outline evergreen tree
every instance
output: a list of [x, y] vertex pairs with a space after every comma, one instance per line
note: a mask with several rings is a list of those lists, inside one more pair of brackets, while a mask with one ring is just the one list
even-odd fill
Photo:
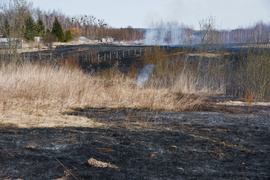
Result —
[[37, 20], [36, 31], [36, 35], [44, 38], [45, 34], [45, 27], [41, 18], [39, 16], [38, 22]]
[[63, 42], [64, 40], [64, 33], [61, 25], [57, 18], [55, 16], [55, 18], [52, 29], [52, 33], [57, 37], [57, 41], [59, 42]]
[[68, 42], [72, 40], [71, 31], [69, 30], [66, 31], [65, 41]]
[[4, 39], [5, 38], [9, 37], [10, 33], [10, 25], [7, 19], [5, 19], [3, 27], [2, 26], [1, 30], [3, 34]]
[[32, 17], [30, 16], [28, 16], [25, 21], [25, 26], [24, 37], [26, 41], [34, 41], [34, 38], [36, 34], [36, 25]]

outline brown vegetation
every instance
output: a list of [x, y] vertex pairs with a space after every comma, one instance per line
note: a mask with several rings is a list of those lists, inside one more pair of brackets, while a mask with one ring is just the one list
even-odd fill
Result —
[[202, 102], [203, 98], [199, 96], [191, 99], [191, 95], [185, 95], [173, 92], [170, 88], [157, 88], [153, 85], [145, 88], [141, 88], [136, 85], [136, 79], [126, 77], [118, 72], [112, 73], [110, 79], [92, 74], [86, 74], [78, 68], [74, 68], [74, 62], [68, 62], [66, 59], [61, 66], [53, 67], [49, 65], [44, 65], [28, 63], [24, 63], [21, 65], [10, 64], [2, 65], [0, 69], [1, 81], [0, 79], [1, 106], [0, 110], [1, 114], [2, 123], [13, 123], [23, 127], [36, 126], [72, 126], [88, 126], [93, 124], [93, 121], [85, 118], [80, 119], [80, 122], [61, 114], [63, 112], [72, 107], [82, 107], [86, 106], [95, 107], [126, 107], [155, 109], [180, 110], [191, 109]]

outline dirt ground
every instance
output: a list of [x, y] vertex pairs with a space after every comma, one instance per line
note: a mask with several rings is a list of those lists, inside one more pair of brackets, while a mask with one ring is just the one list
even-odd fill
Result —
[[270, 106], [252, 106], [250, 114], [247, 114], [247, 105], [235, 106], [220, 105], [216, 108], [203, 108], [196, 112], [182, 112], [152, 111], [145, 109], [134, 109], [124, 108], [120, 109], [94, 108], [89, 107], [73, 109], [64, 113], [67, 115], [80, 116], [95, 120], [104, 125], [97, 127], [66, 127], [44, 128], [20, 128], [7, 126], [0, 129], [0, 179], [270, 179]]

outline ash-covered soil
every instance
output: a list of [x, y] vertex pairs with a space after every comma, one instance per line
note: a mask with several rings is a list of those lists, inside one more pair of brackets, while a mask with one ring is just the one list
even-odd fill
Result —
[[74, 109], [65, 114], [88, 117], [104, 124], [104, 126], [94, 128], [76, 127], [63, 128], [59, 127], [53, 128], [34, 128], [24, 129], [13, 127], [8, 127], [0, 129], [0, 178], [21, 179], [55, 179], [59, 178], [66, 179], [270, 179], [270, 120], [269, 107], [253, 107], [251, 113], [247, 116], [247, 107], [229, 107], [237, 109], [236, 113], [231, 110], [227, 111], [225, 106], [212, 111], [194, 112], [181, 112], [153, 111], [145, 109], [135, 109], [123, 108], [119, 109], [95, 108]]

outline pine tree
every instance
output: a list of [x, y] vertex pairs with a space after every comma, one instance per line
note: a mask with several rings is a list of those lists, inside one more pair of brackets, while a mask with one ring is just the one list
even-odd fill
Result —
[[36, 31], [36, 35], [44, 38], [45, 34], [45, 27], [41, 18], [39, 16], [38, 22], [37, 20]]
[[1, 30], [3, 34], [4, 39], [5, 38], [9, 37], [10, 33], [10, 25], [7, 19], [5, 19], [3, 27], [2, 26]]
[[72, 40], [71, 31], [69, 30], [66, 31], [65, 41], [67, 42]]
[[29, 15], [25, 21], [25, 26], [24, 37], [26, 41], [34, 41], [34, 38], [36, 34], [36, 25], [32, 17], [30, 16]]
[[64, 40], [64, 33], [61, 25], [57, 18], [55, 17], [54, 23], [53, 24], [52, 33], [57, 37], [57, 41], [59, 42], [63, 42]]

